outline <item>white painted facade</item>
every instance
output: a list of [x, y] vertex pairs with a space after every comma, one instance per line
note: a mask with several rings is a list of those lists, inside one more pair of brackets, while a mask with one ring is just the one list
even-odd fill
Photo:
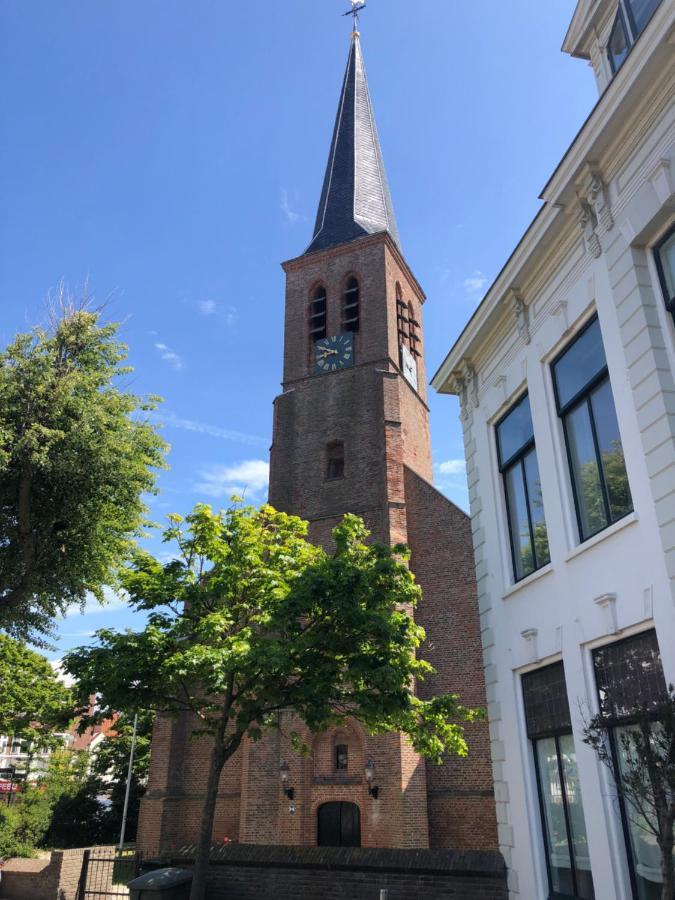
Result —
[[[656, 629], [666, 681], [675, 683], [675, 325], [665, 306], [652, 248], [675, 223], [675, 0], [663, 0], [614, 76], [604, 49], [616, 14], [617, 0], [580, 0], [563, 49], [592, 62], [602, 96], [542, 193], [543, 207], [431, 382], [438, 391], [460, 395], [474, 538], [500, 844], [508, 866], [510, 897], [526, 900], [550, 896], [533, 754], [525, 726], [521, 675], [546, 664], [563, 660], [596, 899], [633, 900], [622, 822], [605, 772], [581, 737], [585, 718], [599, 709], [591, 650], [645, 629]], [[550, 362], [596, 312], [600, 325], [635, 511], [584, 542], [580, 541], [562, 423], [557, 413]], [[498, 467], [495, 425], [525, 390], [529, 392], [551, 562], [515, 584], [503, 483]]]

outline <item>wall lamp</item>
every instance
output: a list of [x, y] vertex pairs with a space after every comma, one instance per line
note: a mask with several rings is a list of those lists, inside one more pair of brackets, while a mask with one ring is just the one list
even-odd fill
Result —
[[289, 787], [288, 785], [290, 770], [288, 763], [283, 761], [279, 768], [280, 779], [283, 792], [290, 801], [293, 801], [295, 796], [295, 791], [293, 787]]
[[375, 776], [375, 764], [372, 756], [368, 756], [365, 766], [365, 776], [368, 788], [368, 792], [369, 796], [376, 800], [378, 799], [379, 791], [379, 786], [373, 784]]

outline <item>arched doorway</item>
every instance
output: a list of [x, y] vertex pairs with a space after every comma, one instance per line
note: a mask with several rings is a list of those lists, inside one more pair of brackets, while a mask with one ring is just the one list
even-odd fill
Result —
[[328, 802], [318, 808], [318, 838], [317, 842], [319, 846], [361, 847], [360, 810], [356, 804], [347, 802]]

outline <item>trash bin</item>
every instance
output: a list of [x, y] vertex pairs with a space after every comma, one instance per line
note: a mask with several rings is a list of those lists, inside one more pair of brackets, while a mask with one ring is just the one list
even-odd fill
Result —
[[152, 871], [133, 879], [128, 885], [130, 892], [130, 900], [189, 900], [192, 878], [192, 871], [172, 867]]

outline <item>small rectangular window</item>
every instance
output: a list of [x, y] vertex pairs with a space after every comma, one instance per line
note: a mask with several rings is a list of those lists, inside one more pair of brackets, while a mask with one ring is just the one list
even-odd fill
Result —
[[552, 367], [558, 413], [563, 423], [576, 508], [580, 539], [584, 541], [632, 511], [633, 507], [620, 435], [598, 319], [594, 317], [575, 339], [554, 362]]
[[655, 258], [661, 287], [666, 307], [675, 322], [675, 226], [673, 226], [655, 248]]
[[326, 446], [326, 480], [333, 480], [343, 478], [345, 466], [344, 461], [344, 443], [336, 441]]
[[504, 481], [514, 573], [517, 582], [549, 562], [550, 558], [541, 487], [529, 401], [529, 396], [525, 395], [498, 424], [496, 428], [500, 471]]
[[335, 767], [337, 771], [344, 771], [348, 769], [348, 745], [340, 744], [335, 747]]

